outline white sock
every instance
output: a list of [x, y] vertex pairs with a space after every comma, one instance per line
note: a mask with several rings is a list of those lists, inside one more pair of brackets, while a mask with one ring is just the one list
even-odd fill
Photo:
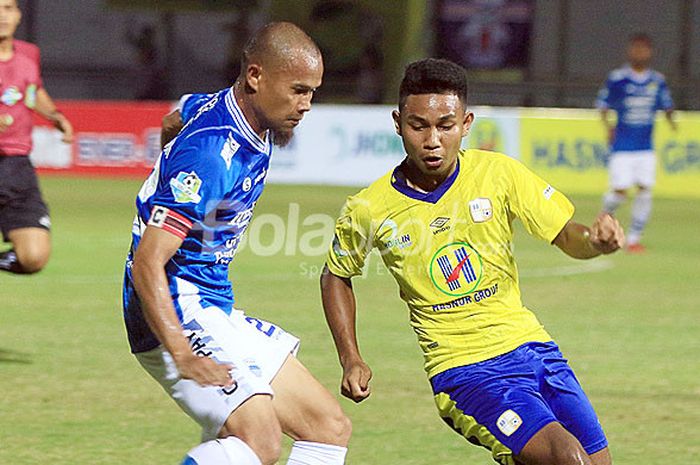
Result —
[[261, 465], [260, 460], [251, 448], [243, 441], [236, 437], [231, 436], [229, 437], [205, 442], [190, 450], [181, 465]]
[[650, 217], [652, 206], [652, 193], [648, 190], [643, 190], [638, 192], [632, 205], [632, 220], [627, 237], [628, 244], [634, 244], [639, 243], [643, 231]]
[[347, 452], [347, 448], [339, 446], [303, 441], [295, 441], [286, 465], [343, 465], [345, 462], [345, 457]]
[[603, 200], [603, 210], [608, 213], [613, 214], [617, 209], [625, 200], [625, 195], [619, 193], [614, 191], [609, 191], [604, 195]]

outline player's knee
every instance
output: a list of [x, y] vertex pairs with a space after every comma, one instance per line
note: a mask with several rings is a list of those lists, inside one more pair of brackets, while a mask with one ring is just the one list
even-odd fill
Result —
[[325, 417], [324, 427], [328, 434], [327, 442], [336, 445], [345, 447], [348, 443], [352, 432], [352, 425], [351, 420], [347, 417], [338, 405], [337, 408]]
[[255, 453], [263, 465], [274, 464], [279, 460], [281, 453], [281, 430], [278, 424], [272, 423], [263, 428], [258, 428], [238, 434], [238, 437], [248, 445]]
[[42, 270], [46, 265], [48, 263], [49, 255], [48, 251], [44, 251], [36, 249], [30, 249], [23, 252], [17, 251], [17, 260], [23, 273], [30, 274], [36, 273]]

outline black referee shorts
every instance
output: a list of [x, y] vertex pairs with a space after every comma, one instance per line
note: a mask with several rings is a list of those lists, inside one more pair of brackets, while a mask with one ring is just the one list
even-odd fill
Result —
[[41, 195], [35, 170], [27, 156], [0, 156], [0, 227], [4, 240], [8, 242], [8, 233], [14, 229], [30, 227], [36, 227], [50, 230], [50, 220], [48, 208]]

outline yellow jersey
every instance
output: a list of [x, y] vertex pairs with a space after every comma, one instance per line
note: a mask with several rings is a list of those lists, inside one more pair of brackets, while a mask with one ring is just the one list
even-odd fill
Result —
[[567, 198], [517, 161], [502, 154], [478, 150], [460, 151], [455, 172], [431, 193], [421, 193], [409, 187], [398, 167], [347, 200], [335, 228], [335, 237], [328, 254], [327, 265], [332, 274], [348, 278], [361, 274], [366, 258], [373, 248], [378, 249], [384, 263], [399, 285], [400, 295], [410, 308], [410, 320], [425, 358], [425, 369], [429, 377], [453, 367], [476, 363], [508, 352], [527, 342], [548, 342], [551, 338], [531, 311], [522, 305], [517, 268], [512, 251], [513, 221], [518, 217], [530, 234], [551, 243], [573, 215], [574, 207]]

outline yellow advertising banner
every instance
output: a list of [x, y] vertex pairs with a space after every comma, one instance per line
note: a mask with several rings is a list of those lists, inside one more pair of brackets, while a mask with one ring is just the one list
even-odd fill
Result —
[[[608, 181], [606, 166], [609, 152], [605, 131], [598, 112], [592, 110], [522, 109], [520, 123], [520, 157], [523, 162], [554, 186], [564, 192], [575, 193], [601, 194], [607, 189]], [[656, 195], [667, 197], [700, 197], [700, 113], [687, 113], [679, 112], [676, 116], [678, 130], [674, 132], [661, 113], [655, 126], [654, 146], [657, 157], [657, 184], [655, 188]]]

